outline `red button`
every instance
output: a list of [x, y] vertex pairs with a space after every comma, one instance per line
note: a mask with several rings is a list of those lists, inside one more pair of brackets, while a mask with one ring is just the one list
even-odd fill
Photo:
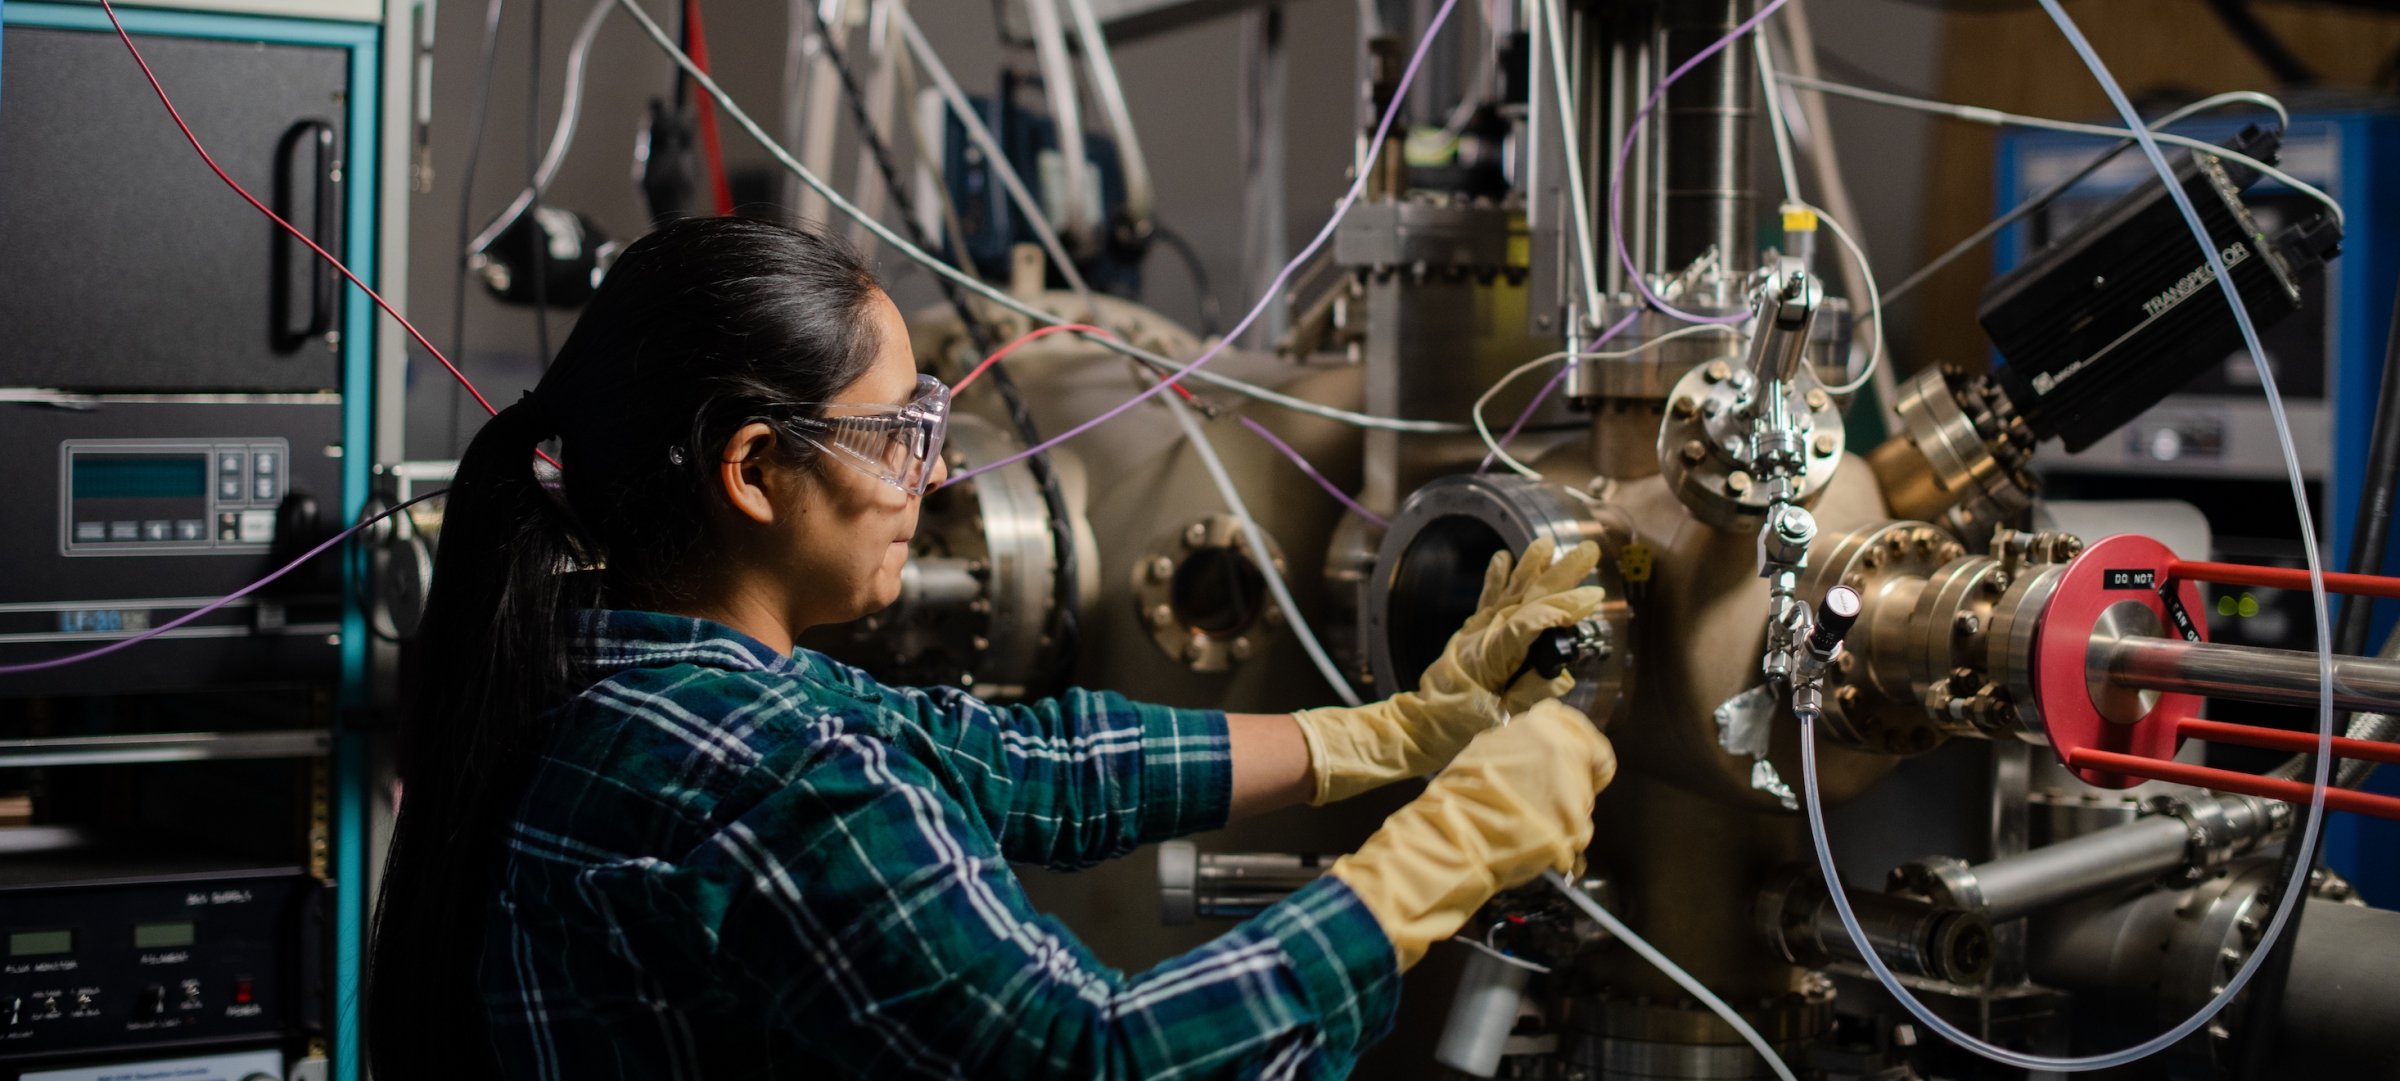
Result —
[[254, 1000], [253, 983], [249, 978], [235, 980], [233, 994], [233, 1002], [238, 1005], [249, 1004]]

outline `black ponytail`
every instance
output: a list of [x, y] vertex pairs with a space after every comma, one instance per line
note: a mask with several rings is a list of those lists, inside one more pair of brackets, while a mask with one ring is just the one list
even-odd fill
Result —
[[[880, 287], [856, 252], [830, 235], [746, 219], [708, 218], [671, 222], [631, 245], [612, 268], [537, 389], [484, 424], [463, 454], [446, 500], [433, 584], [420, 628], [406, 658], [398, 765], [404, 788], [375, 923], [366, 1001], [367, 1051], [374, 1072], [389, 1081], [491, 1077], [479, 966], [505, 828], [551, 731], [547, 712], [582, 686], [569, 646], [582, 610], [603, 605], [663, 605], [682, 598], [692, 569], [709, 555], [708, 502], [723, 499], [708, 480], [729, 436], [749, 419], [835, 396], [869, 368], [879, 348], [869, 314]], [[535, 451], [555, 437], [563, 469], [543, 466]], [[778, 446], [794, 465], [813, 452], [788, 439]]]

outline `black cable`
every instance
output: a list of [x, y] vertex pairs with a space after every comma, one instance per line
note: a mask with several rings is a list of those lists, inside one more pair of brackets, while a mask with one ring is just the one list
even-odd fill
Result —
[[2230, 34], [2258, 60], [2282, 84], [2288, 86], [2313, 85], [2319, 81], [2317, 74], [2303, 61], [2269, 28], [2260, 21], [2245, 0], [2208, 0], [2208, 5]]
[[[472, 235], [472, 197], [488, 113], [489, 95], [496, 57], [498, 30], [504, 0], [490, 0], [487, 10], [469, 139], [462, 169], [459, 221], [453, 252], [458, 266], [454, 283], [450, 356], [455, 364], [464, 365], [465, 313], [470, 254], [466, 250]], [[464, 385], [454, 381], [451, 388], [446, 454], [455, 455], [461, 448], [460, 416], [464, 408]]]
[[542, 153], [542, 134], [540, 99], [543, 44], [543, 0], [530, 0], [530, 33], [527, 118], [526, 128], [529, 201], [526, 214], [532, 246], [532, 294], [537, 355], [541, 368], [546, 369], [552, 359], [549, 346], [547, 298], [548, 249], [547, 234], [543, 225], [539, 170]]
[[[2363, 574], [2380, 574], [2395, 500], [2393, 486], [2400, 481], [2400, 294], [2396, 296], [2387, 342], [2381, 389], [2370, 448], [2367, 475], [2353, 530], [2347, 572]], [[2306, 909], [2305, 900], [2294, 908], [2283, 932], [2251, 983], [2241, 1027], [2246, 1042], [2237, 1076], [2249, 1081], [2270, 1077], [2283, 998]], [[2332, 646], [2335, 652], [2352, 656], [2365, 650], [2374, 604], [2372, 597], [2344, 597], [2340, 626]], [[2321, 865], [2325, 831], [2320, 828], [2314, 850], [2303, 852], [2289, 832], [2275, 881], [2289, 881], [2294, 874], [2308, 874]], [[2303, 777], [2313, 777], [2316, 766], [2314, 751], [2302, 754]]]
[[[1076, 541], [1063, 489], [1047, 452], [1027, 458], [1028, 467], [1041, 491], [1052, 528], [1057, 572], [1054, 587], [1056, 656], [1066, 660], [1075, 656], [1080, 634], [1080, 599]], [[830, 64], [837, 73], [849, 111], [861, 141], [878, 168], [889, 198], [913, 244], [932, 251], [936, 243], [923, 230], [900, 172], [867, 111], [865, 97], [821, 10], [814, 4], [805, 4]], [[1029, 447], [1041, 446], [1042, 437], [1021, 392], [1002, 364], [994, 364], [986, 374], [1019, 437]], [[993, 352], [979, 319], [958, 286], [944, 275], [934, 279], [958, 316], [979, 357]], [[1058, 676], [1064, 676], [1072, 660], [1060, 664]]]
[[[2395, 486], [2400, 486], [2400, 295], [2396, 295], [2368, 458], [2365, 483], [2356, 512], [2350, 548], [2352, 573], [2381, 574], [2396, 500]], [[2375, 604], [2373, 598], [2350, 596], [2344, 599], [2340, 628], [2335, 639], [2337, 652], [2353, 655], [2366, 651]]]
[[1221, 324], [1222, 309], [1204, 265], [1193, 246], [1180, 234], [1172, 230], [1161, 222], [1154, 220], [1152, 226], [1152, 237], [1173, 250], [1184, 265], [1198, 295], [1200, 330], [1203, 337], [1215, 337]]

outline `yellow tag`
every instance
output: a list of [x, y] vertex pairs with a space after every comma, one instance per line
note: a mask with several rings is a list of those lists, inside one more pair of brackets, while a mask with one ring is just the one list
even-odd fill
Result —
[[1807, 207], [1797, 206], [1785, 206], [1782, 210], [1782, 227], [1785, 232], [1793, 232], [1814, 233], [1818, 227], [1818, 218], [1815, 212]]
[[1650, 579], [1653, 563], [1653, 554], [1647, 546], [1637, 543], [1629, 543], [1620, 550], [1618, 558], [1618, 568], [1623, 579], [1629, 583], [1642, 583]]

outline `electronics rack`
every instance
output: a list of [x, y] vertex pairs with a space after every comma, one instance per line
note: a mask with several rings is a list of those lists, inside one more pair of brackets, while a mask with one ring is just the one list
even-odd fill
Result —
[[[184, 142], [96, 3], [14, 0], [0, 13], [0, 281], [24, 302], [10, 306], [10, 355], [0, 367], [0, 509], [19, 569], [0, 598], [0, 663], [40, 659], [134, 634], [247, 582], [350, 521], [368, 504], [375, 462], [398, 459], [405, 348], [398, 326], [226, 190]], [[0, 677], [0, 966], [0, 1078], [80, 1079], [122, 1066], [174, 1066], [178, 1078], [359, 1079], [357, 1008], [383, 742], [368, 720], [379, 657], [361, 614], [365, 560], [328, 560], [240, 606], [99, 662], [46, 675]], [[420, 54], [418, 5], [380, 0], [189, 0], [117, 11], [202, 142], [234, 175], [405, 310], [405, 243]], [[105, 144], [62, 137], [45, 123], [113, 133]], [[111, 183], [74, 185], [76, 168]]]

